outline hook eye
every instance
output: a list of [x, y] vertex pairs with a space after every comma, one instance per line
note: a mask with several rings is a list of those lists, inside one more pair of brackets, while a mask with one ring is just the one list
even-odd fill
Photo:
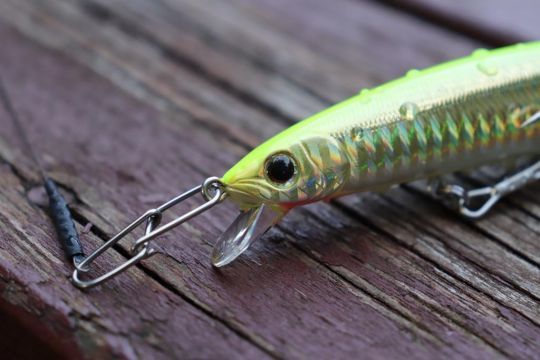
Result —
[[201, 190], [203, 197], [206, 201], [209, 201], [215, 197], [217, 191], [220, 191], [221, 193], [220, 201], [224, 200], [226, 194], [224, 190], [225, 186], [221, 180], [217, 177], [210, 177], [205, 180], [202, 185]]

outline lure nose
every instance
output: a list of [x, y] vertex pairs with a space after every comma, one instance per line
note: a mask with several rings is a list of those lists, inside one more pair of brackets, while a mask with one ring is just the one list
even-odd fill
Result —
[[216, 267], [221, 267], [230, 263], [247, 250], [252, 243], [266, 232], [271, 226], [277, 222], [282, 215], [263, 204], [240, 213], [236, 219], [218, 239], [214, 248], [212, 256], [212, 265]]

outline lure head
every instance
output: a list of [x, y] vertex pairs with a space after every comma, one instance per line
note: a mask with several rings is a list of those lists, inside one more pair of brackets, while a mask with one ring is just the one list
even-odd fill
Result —
[[227, 172], [221, 180], [227, 194], [243, 211], [219, 239], [215, 245], [212, 260], [214, 266], [218, 267], [228, 264], [246, 250], [252, 243], [289, 210], [296, 206], [335, 196], [345, 184], [350, 168], [349, 161], [334, 138], [321, 136], [300, 136], [298, 131], [290, 132], [286, 131], [256, 148]]
[[302, 136], [296, 131], [291, 134], [283, 133], [256, 148], [226, 173], [222, 179], [225, 186], [225, 190], [232, 200], [242, 208], [247, 209], [259, 206], [263, 204], [283, 214], [293, 207], [335, 196], [343, 186], [349, 173], [350, 164], [347, 157], [336, 139], [330, 136], [313, 135], [309, 136]]
[[215, 245], [212, 260], [213, 265], [219, 267], [231, 262], [249, 247], [251, 243], [282, 217], [287, 211], [296, 206], [336, 196], [343, 192], [350, 173], [351, 164], [344, 145], [316, 122], [317, 115], [310, 120], [306, 120], [293, 126], [262, 144], [247, 155], [227, 172], [221, 180], [227, 194], [243, 211], [219, 239]]

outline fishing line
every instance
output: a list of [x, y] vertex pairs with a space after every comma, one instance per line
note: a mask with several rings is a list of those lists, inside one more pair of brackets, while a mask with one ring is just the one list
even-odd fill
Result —
[[48, 207], [50, 216], [56, 229], [57, 235], [67, 257], [72, 261], [75, 266], [83, 260], [84, 254], [77, 230], [67, 203], [64, 197], [61, 193], [57, 185], [47, 174], [42, 165], [40, 159], [30, 141], [20, 118], [14, 108], [2, 79], [0, 79], [0, 100], [13, 124], [21, 141], [28, 152], [40, 174], [48, 197], [49, 202]]

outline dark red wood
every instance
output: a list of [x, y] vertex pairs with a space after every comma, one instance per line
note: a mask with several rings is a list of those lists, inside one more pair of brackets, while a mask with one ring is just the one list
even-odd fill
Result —
[[504, 1], [474, 0], [462, 2], [439, 0], [408, 0], [404, 1], [386, 0], [383, 2], [391, 4], [398, 8], [415, 14], [426, 20], [446, 27], [457, 32], [483, 39], [496, 46], [523, 41], [539, 40], [540, 36], [540, 31], [537, 26], [533, 26], [537, 13], [540, 9], [540, 4], [534, 0], [522, 0], [518, 2]]
[[[409, 189], [344, 199], [330, 205], [319, 204], [293, 213], [235, 264], [218, 272], [210, 267], [208, 258], [214, 238], [232, 221], [234, 209], [220, 206], [159, 241], [160, 254], [101, 288], [85, 293], [74, 290], [64, 277], [69, 273], [46, 216], [26, 201], [24, 190], [36, 175], [8, 126], [0, 128], [0, 155], [8, 164], [2, 176], [0, 219], [5, 225], [0, 244], [8, 256], [0, 257], [0, 270], [11, 270], [1, 285], [16, 284], [30, 294], [24, 310], [32, 315], [33, 308], [45, 309], [50, 316], [42, 322], [56, 335], [51, 344], [65, 337], [85, 356], [158, 357], [349, 357], [392, 358], [408, 354], [417, 358], [531, 358], [539, 351], [538, 272], [534, 230], [538, 223], [538, 200], [508, 200], [493, 217], [471, 225]], [[68, 188], [77, 200], [72, 204], [79, 222], [92, 221], [95, 232], [83, 238], [93, 248], [149, 205], [148, 199], [162, 199], [186, 189], [210, 175], [220, 175], [248, 149], [298, 119], [367, 86], [395, 77], [412, 67], [420, 67], [468, 53], [480, 43], [419, 22], [409, 16], [369, 2], [306, 2], [243, 1], [209, 4], [189, 1], [155, 3], [140, 1], [76, 3], [65, 2], [0, 4], [0, 17], [26, 35], [0, 27], [0, 40], [7, 52], [0, 52], [0, 63], [32, 137], [53, 177]], [[37, 252], [29, 258], [20, 255], [29, 246]], [[108, 261], [119, 261], [124, 257], [114, 250]]]

